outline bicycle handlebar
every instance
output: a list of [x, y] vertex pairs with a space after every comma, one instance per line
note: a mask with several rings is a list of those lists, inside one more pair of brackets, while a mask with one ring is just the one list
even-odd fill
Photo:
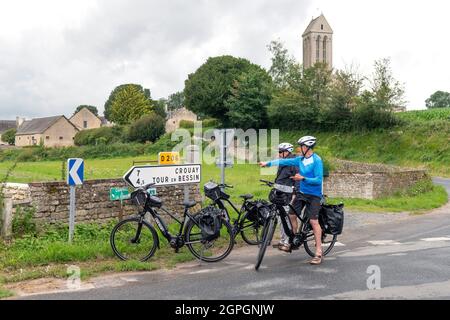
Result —
[[138, 191], [140, 189], [146, 191], [151, 187], [155, 185], [155, 183], [152, 183], [145, 185], [138, 188], [137, 187]]
[[230, 188], [234, 188], [234, 186], [225, 184], [219, 184], [219, 187]]
[[266, 185], [270, 187], [271, 187], [276, 183], [274, 183], [270, 181], [264, 180], [260, 180], [260, 182], [262, 182]]

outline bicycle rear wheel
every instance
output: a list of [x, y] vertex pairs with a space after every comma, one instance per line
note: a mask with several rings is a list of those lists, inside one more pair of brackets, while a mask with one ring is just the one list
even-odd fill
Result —
[[202, 234], [201, 228], [190, 219], [186, 226], [185, 237], [185, 243], [192, 254], [199, 259], [206, 262], [217, 262], [223, 259], [229, 255], [234, 245], [234, 238], [231, 225], [224, 219], [222, 219], [222, 225], [220, 231], [220, 235], [217, 239], [211, 240], [205, 240]]
[[122, 260], [137, 260], [144, 262], [153, 256], [158, 246], [158, 237], [156, 232], [151, 225], [144, 221], [141, 222], [139, 218], [129, 218], [118, 223], [113, 229], [110, 236], [110, 244], [116, 256]]
[[275, 217], [269, 217], [264, 226], [262, 233], [262, 242], [260, 246], [255, 267], [255, 270], [258, 270], [261, 264], [265, 254], [267, 248], [270, 244], [272, 240], [276, 226], [277, 221]]
[[239, 227], [242, 238], [247, 244], [252, 245], [257, 245], [261, 243], [262, 241], [262, 236], [263, 226], [258, 220], [254, 221], [248, 219], [248, 217], [249, 213], [247, 212], [244, 217], [239, 224]]
[[[321, 243], [322, 241], [322, 255], [325, 256], [330, 253], [334, 246], [337, 240], [337, 235], [328, 235], [322, 232]], [[315, 242], [314, 235], [311, 230], [308, 234], [307, 238], [304, 242], [304, 246], [305, 250], [311, 257], [315, 257]]]

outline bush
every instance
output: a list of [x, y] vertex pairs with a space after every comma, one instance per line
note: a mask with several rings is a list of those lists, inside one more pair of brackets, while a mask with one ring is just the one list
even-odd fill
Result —
[[76, 146], [81, 146], [90, 145], [109, 144], [119, 142], [124, 142], [125, 128], [121, 126], [115, 126], [111, 127], [103, 127], [94, 129], [84, 130], [77, 133], [74, 140]]
[[202, 120], [202, 126], [205, 128], [216, 127], [220, 127], [221, 125], [219, 121], [219, 120], [212, 118], [208, 118], [210, 119], [206, 119]]
[[10, 145], [14, 145], [15, 141], [16, 129], [12, 128], [4, 132], [1, 136], [1, 140], [4, 142], [9, 144]]
[[164, 119], [160, 116], [153, 113], [143, 117], [134, 123], [130, 126], [128, 138], [130, 141], [143, 142], [151, 141], [152, 142], [156, 141], [159, 137], [165, 133], [165, 123]]
[[194, 123], [193, 121], [185, 120], [181, 120], [179, 126], [181, 128], [189, 129], [190, 128], [194, 128]]

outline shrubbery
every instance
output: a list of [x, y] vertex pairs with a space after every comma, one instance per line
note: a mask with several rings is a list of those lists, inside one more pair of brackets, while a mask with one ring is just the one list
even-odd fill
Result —
[[193, 121], [185, 120], [181, 120], [178, 127], [187, 129], [194, 128], [194, 123]]
[[77, 133], [74, 141], [77, 146], [93, 145], [106, 144], [110, 144], [124, 141], [126, 137], [126, 131], [125, 127], [121, 126], [114, 126], [112, 127], [103, 127], [94, 129], [84, 130]]
[[153, 142], [157, 140], [161, 136], [165, 133], [165, 120], [160, 116], [154, 113], [152, 113], [143, 117], [132, 124], [129, 129], [128, 138], [131, 141], [142, 142]]

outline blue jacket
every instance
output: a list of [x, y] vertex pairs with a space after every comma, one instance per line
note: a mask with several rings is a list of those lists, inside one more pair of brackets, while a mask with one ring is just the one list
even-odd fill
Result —
[[275, 166], [297, 166], [299, 169], [299, 174], [306, 178], [300, 182], [299, 186], [299, 191], [303, 193], [308, 195], [312, 195], [322, 197], [323, 168], [323, 161], [318, 155], [314, 153], [310, 158], [306, 158], [302, 156], [294, 158], [288, 159], [281, 159], [268, 162], [267, 165], [268, 167]]

